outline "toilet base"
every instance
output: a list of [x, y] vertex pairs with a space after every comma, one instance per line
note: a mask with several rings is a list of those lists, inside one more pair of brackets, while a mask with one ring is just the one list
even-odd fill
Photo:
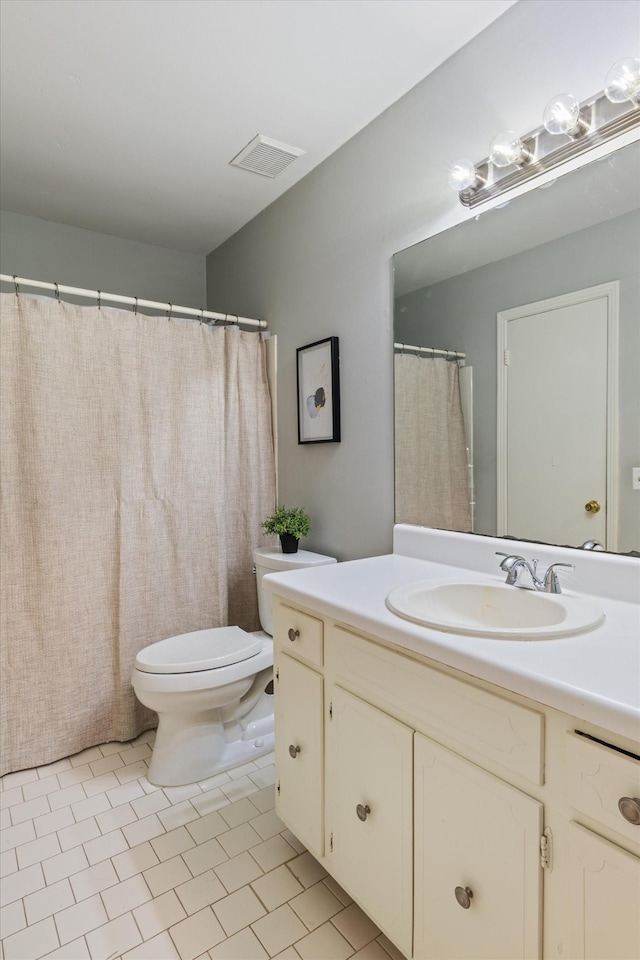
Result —
[[250, 741], [238, 740], [225, 744], [221, 752], [204, 763], [201, 756], [197, 762], [176, 764], [174, 759], [169, 770], [160, 760], [154, 764], [153, 757], [147, 776], [150, 783], [159, 787], [179, 786], [202, 781], [233, 768], [257, 759], [274, 750], [274, 736], [273, 731]]
[[158, 714], [159, 722], [147, 777], [150, 783], [160, 787], [180, 786], [205, 780], [227, 770], [259, 758], [274, 750], [273, 696], [263, 692], [252, 708], [242, 718], [225, 720], [225, 709], [213, 709], [194, 714]]

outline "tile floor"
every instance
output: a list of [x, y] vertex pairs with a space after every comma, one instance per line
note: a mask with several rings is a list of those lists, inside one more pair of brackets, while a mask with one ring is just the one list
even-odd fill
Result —
[[43, 767], [6, 775], [1, 782], [0, 960], [36, 960], [45, 956], [62, 960], [260, 960], [275, 957], [285, 960], [402, 960], [401, 955], [279, 820], [274, 811], [273, 754], [197, 784], [160, 790], [145, 778], [155, 733], [148, 732], [129, 743], [107, 743]]

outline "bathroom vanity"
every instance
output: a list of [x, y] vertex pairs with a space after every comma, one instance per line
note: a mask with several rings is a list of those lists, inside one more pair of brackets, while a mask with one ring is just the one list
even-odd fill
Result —
[[[506, 958], [638, 958], [640, 950], [640, 616], [635, 599], [640, 583], [640, 564], [628, 558], [585, 556], [557, 548], [401, 526], [395, 529], [393, 555], [267, 578], [274, 595], [277, 809], [281, 818], [407, 958]], [[605, 623], [581, 635], [539, 640], [488, 639], [431, 629], [395, 616], [384, 603], [390, 591], [408, 582], [429, 579], [494, 584], [503, 582], [494, 550], [515, 551], [550, 563], [570, 559], [576, 570], [562, 578], [566, 593], [587, 595], [601, 606]]]

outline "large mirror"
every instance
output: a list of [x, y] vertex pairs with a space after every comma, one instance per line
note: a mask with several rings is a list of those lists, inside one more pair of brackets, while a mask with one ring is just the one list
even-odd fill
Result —
[[634, 143], [395, 255], [394, 328], [396, 444], [396, 522], [406, 522], [576, 546], [592, 540], [617, 553], [640, 551], [640, 300], [640, 143]]

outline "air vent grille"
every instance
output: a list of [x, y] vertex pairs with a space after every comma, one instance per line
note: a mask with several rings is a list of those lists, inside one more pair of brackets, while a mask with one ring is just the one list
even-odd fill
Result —
[[262, 135], [257, 135], [239, 154], [230, 161], [231, 165], [272, 178], [276, 177], [296, 159], [305, 153], [304, 150], [273, 140]]

